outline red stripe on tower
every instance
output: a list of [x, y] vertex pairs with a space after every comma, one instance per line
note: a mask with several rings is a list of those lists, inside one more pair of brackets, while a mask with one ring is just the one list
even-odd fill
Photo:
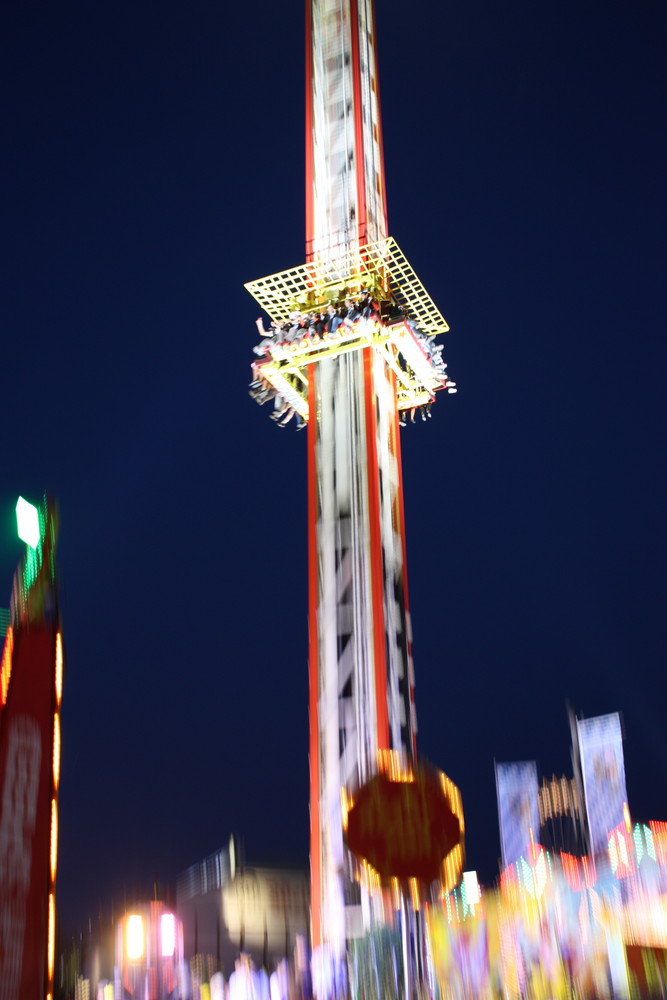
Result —
[[319, 748], [319, 651], [318, 628], [318, 602], [319, 596], [317, 531], [318, 511], [317, 432], [315, 378], [314, 365], [309, 367], [308, 386], [309, 418], [307, 431], [308, 459], [307, 503], [308, 515], [308, 572], [309, 630], [309, 757], [310, 779], [310, 847], [311, 885], [311, 922], [312, 948], [322, 943], [321, 920], [321, 858]]

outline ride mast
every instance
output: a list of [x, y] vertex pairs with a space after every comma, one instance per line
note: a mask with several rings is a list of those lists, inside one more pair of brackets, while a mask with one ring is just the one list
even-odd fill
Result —
[[[353, 792], [378, 771], [378, 753], [393, 749], [412, 762], [416, 752], [413, 666], [408, 598], [399, 421], [406, 411], [429, 410], [439, 388], [455, 392], [433, 340], [449, 328], [395, 241], [388, 234], [373, 0], [306, 0], [306, 264], [245, 285], [274, 323], [274, 334], [253, 366], [254, 381], [308, 425], [311, 926], [313, 948], [326, 945], [334, 957], [343, 956], [347, 940], [373, 921], [373, 901], [352, 879], [352, 869], [344, 847], [341, 796]], [[373, 308], [333, 329], [326, 319], [328, 307], [371, 300]], [[313, 321], [294, 329], [296, 313]]]

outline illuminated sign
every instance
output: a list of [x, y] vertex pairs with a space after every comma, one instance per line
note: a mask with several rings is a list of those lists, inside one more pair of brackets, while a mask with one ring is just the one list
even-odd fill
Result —
[[426, 884], [440, 878], [453, 885], [460, 876], [463, 858], [463, 815], [458, 791], [444, 774], [421, 766], [400, 778], [383, 772], [372, 777], [359, 791], [347, 809], [345, 832], [348, 847], [361, 862], [370, 866], [384, 882], [418, 880]]
[[502, 857], [504, 868], [515, 862], [524, 854], [533, 837], [538, 836], [540, 823], [537, 767], [534, 760], [508, 763], [496, 763], [495, 768]]
[[41, 538], [40, 521], [38, 509], [23, 498], [19, 497], [16, 507], [17, 527], [18, 537], [34, 550], [39, 544]]
[[627, 797], [620, 717], [616, 712], [605, 716], [577, 720], [577, 727], [588, 824], [593, 856], [602, 855], [607, 851], [611, 831], [625, 822], [624, 805], [627, 810]]

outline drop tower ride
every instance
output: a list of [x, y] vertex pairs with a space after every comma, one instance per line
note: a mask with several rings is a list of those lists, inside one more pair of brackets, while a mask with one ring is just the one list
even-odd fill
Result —
[[[306, 264], [245, 285], [273, 321], [274, 331], [257, 351], [253, 384], [261, 396], [307, 424], [308, 479], [309, 591], [311, 927], [313, 948], [326, 944], [334, 955], [342, 956], [354, 916], [369, 921], [371, 905], [352, 882], [344, 845], [341, 795], [355, 790], [377, 771], [379, 751], [396, 750], [409, 763], [414, 760], [416, 731], [399, 426], [407, 413], [426, 416], [439, 388], [455, 392], [433, 339], [449, 328], [394, 240], [388, 234], [373, 0], [306, 0]], [[333, 310], [349, 314], [344, 323], [330, 323]]]

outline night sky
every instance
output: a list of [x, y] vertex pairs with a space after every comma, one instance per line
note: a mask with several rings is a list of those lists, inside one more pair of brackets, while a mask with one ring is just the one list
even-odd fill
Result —
[[[308, 864], [306, 435], [278, 429], [247, 395], [258, 310], [242, 283], [304, 261], [304, 36], [302, 3], [225, 4], [216, 0], [26, 3], [6, 8], [0, 28], [1, 170], [2, 475], [0, 479], [0, 606], [6, 606], [21, 545], [15, 538], [15, 498], [53, 492], [61, 506], [59, 555], [66, 656], [58, 891], [63, 925], [72, 928], [162, 883], [225, 843], [232, 830], [244, 840], [249, 862]], [[499, 850], [493, 760], [536, 759], [543, 775], [570, 771], [566, 700], [582, 715], [622, 712], [630, 809], [637, 818], [667, 819], [665, 435], [665, 49], [667, 9], [657, 0], [377, 2], [389, 228], [451, 326], [443, 354], [460, 392], [439, 398], [431, 420], [402, 430], [409, 575], [420, 751], [459, 784], [467, 817], [467, 865], [489, 881], [497, 875]]]

